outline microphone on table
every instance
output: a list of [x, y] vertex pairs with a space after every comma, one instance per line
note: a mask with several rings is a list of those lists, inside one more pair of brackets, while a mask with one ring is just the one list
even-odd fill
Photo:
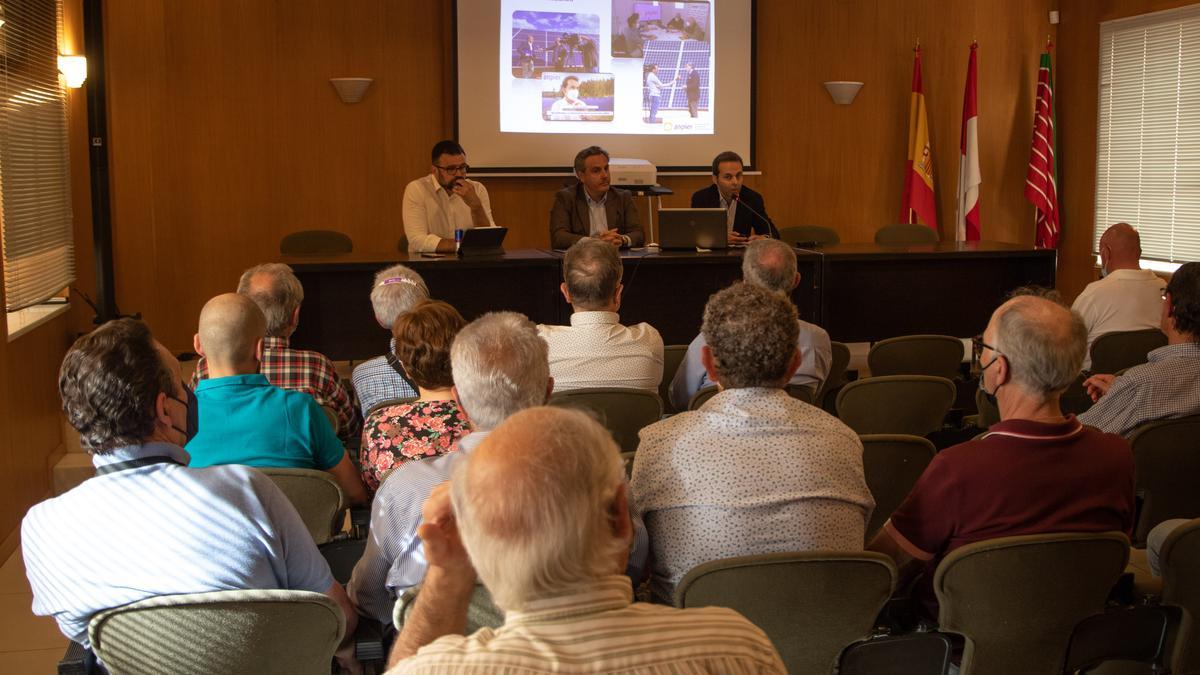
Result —
[[769, 231], [770, 238], [780, 239], [779, 234], [777, 229], [772, 221], [755, 210], [740, 199], [740, 192], [734, 192], [732, 195], [733, 201], [737, 203], [740, 207], [744, 207], [752, 214], [768, 225]]

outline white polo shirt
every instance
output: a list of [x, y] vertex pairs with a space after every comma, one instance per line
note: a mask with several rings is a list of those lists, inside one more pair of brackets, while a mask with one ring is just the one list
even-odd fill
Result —
[[1162, 304], [1161, 294], [1167, 283], [1150, 270], [1136, 269], [1115, 270], [1103, 278], [1088, 285], [1075, 301], [1072, 308], [1080, 314], [1088, 330], [1088, 353], [1082, 366], [1086, 371], [1090, 366], [1090, 348], [1095, 339], [1106, 333], [1160, 328]]

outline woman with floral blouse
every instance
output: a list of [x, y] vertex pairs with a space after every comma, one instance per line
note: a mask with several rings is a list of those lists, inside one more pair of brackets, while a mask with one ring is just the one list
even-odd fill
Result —
[[363, 482], [372, 493], [376, 490], [385, 474], [406, 462], [439, 456], [456, 449], [458, 439], [470, 430], [451, 394], [452, 384], [450, 350], [454, 337], [465, 324], [465, 320], [452, 306], [442, 301], [425, 300], [395, 320], [392, 329], [395, 345], [394, 352], [407, 378], [417, 386], [419, 399], [411, 403], [384, 407], [371, 412], [364, 423], [360, 459]]

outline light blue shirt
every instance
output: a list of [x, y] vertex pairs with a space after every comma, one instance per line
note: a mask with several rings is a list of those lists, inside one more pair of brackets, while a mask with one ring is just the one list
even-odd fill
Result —
[[665, 86], [659, 78], [658, 78], [656, 73], [651, 72], [647, 75], [646, 82], [649, 92], [649, 97], [657, 97], [661, 96], [661, 89]]
[[308, 393], [276, 388], [261, 374], [204, 379], [197, 384], [195, 392], [199, 405], [199, 433], [185, 446], [191, 457], [190, 467], [199, 468], [222, 464], [241, 464], [251, 466], [328, 470], [339, 464], [346, 452], [322, 409]]
[[598, 201], [593, 200], [588, 193], [586, 189], [582, 190], [589, 210], [590, 236], [598, 236], [608, 231], [608, 227], [606, 207], [606, 202], [610, 193], [606, 191], [603, 197]]
[[[819, 390], [829, 374], [832, 362], [832, 348], [828, 333], [820, 326], [799, 320], [800, 329], [797, 340], [797, 346], [801, 353], [801, 365], [788, 384], [813, 387], [814, 391]], [[674, 376], [669, 388], [669, 397], [676, 410], [686, 410], [691, 397], [700, 390], [715, 384], [710, 381], [701, 361], [701, 348], [708, 344], [701, 333], [690, 344], [684, 358]]]
[[54, 616], [65, 636], [88, 647], [87, 625], [92, 617], [100, 611], [160, 595], [251, 589], [283, 589], [325, 593], [334, 585], [330, 569], [293, 506], [268, 477], [245, 466], [225, 466], [201, 469], [187, 467], [188, 453], [173, 444], [152, 443], [118, 449], [92, 458], [97, 469], [141, 458], [163, 457], [166, 461], [95, 476], [63, 495], [33, 506], [22, 522], [21, 537], [26, 572], [33, 594], [33, 614]]
[[[382, 355], [366, 361], [355, 367], [352, 374], [352, 379], [355, 393], [359, 401], [363, 419], [367, 417], [368, 412], [376, 405], [389, 400], [418, 397], [419, 393], [413, 389], [387, 361], [387, 355]], [[393, 337], [389, 344], [389, 352], [394, 354], [395, 341]]]

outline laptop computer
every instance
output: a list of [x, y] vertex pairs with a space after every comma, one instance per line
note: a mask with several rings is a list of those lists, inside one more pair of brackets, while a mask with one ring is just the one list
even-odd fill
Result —
[[502, 244], [509, 228], [501, 227], [484, 227], [464, 230], [458, 249], [458, 256], [465, 256], [499, 255], [505, 253]]
[[727, 210], [720, 208], [662, 208], [658, 210], [661, 246], [662, 250], [715, 249], [726, 249], [728, 240]]

